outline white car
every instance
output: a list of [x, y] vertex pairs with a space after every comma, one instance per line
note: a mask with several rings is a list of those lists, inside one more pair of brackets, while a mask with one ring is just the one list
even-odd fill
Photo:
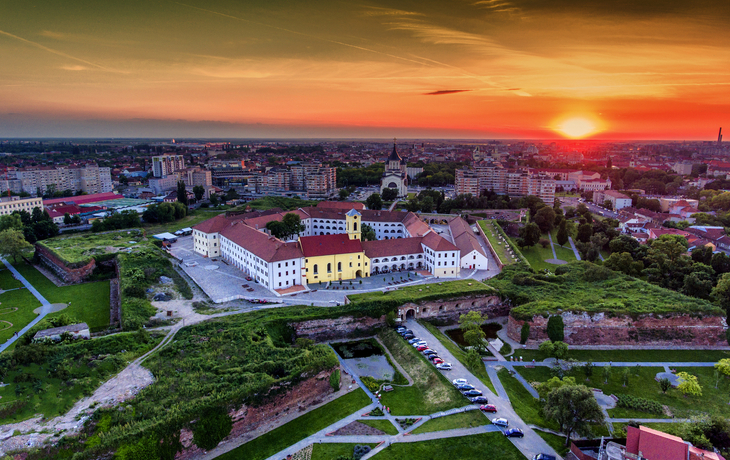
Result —
[[507, 427], [509, 424], [508, 420], [504, 418], [496, 418], [492, 420], [492, 424], [502, 427]]
[[437, 364], [436, 367], [437, 369], [447, 371], [452, 369], [452, 367], [451, 363], [440, 363], [442, 364]]
[[468, 382], [467, 380], [462, 378], [463, 379], [456, 379], [452, 381], [453, 386], [462, 385], [468, 384]]
[[427, 342], [423, 341], [418, 341], [412, 344], [414, 348], [416, 348], [420, 346], [427, 346]]

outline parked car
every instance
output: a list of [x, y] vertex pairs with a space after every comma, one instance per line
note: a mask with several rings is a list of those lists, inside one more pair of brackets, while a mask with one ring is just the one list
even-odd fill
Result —
[[411, 344], [412, 344], [421, 340], [420, 338], [416, 337], [413, 338], [408, 340], [408, 343]]
[[247, 276], [244, 278], [248, 281], [252, 281], [252, 278], [248, 276]]
[[506, 437], [516, 437], [520, 438], [524, 437], [524, 433], [520, 429], [516, 428], [512, 428], [503, 432]]
[[424, 356], [435, 355], [437, 354], [436, 350], [428, 349], [422, 352]]
[[502, 427], [508, 427], [509, 425], [509, 423], [507, 419], [503, 418], [494, 418], [496, 419], [492, 419], [492, 424]]
[[552, 455], [541, 453], [536, 455], [534, 455], [532, 460], [556, 460], [556, 457]]
[[467, 380], [462, 378], [463, 379], [456, 379], [452, 381], [452, 384], [455, 386], [462, 384], [467, 384], [468, 382]]
[[421, 340], [419, 341], [414, 343], [411, 345], [415, 348], [419, 348], [417, 347], [421, 346], [427, 347], [428, 343], [422, 340]]
[[399, 331], [399, 334], [404, 335], [409, 334], [413, 334], [413, 331], [409, 329], [404, 329]]
[[497, 411], [496, 406], [495, 406], [491, 404], [488, 404], [480, 406], [480, 410], [484, 412], [489, 412], [496, 413]]
[[436, 359], [440, 359], [440, 357], [436, 354], [430, 354], [432, 355], [428, 355], [427, 358], [432, 361]]
[[487, 404], [488, 402], [488, 398], [484, 396], [476, 396], [478, 397], [474, 397], [470, 398], [470, 402], [474, 404]]
[[444, 360], [441, 358], [437, 358], [439, 357], [432, 359], [433, 364], [440, 364], [444, 363]]
[[421, 351], [420, 352], [430, 349], [425, 345], [421, 345], [416, 347], [417, 351]]
[[469, 397], [482, 396], [483, 394], [480, 390], [472, 389], [474, 390], [470, 390], [464, 391], [462, 393], [463, 395]]
[[469, 384], [460, 384], [462, 385], [457, 385], [457, 389], [461, 391], [466, 391], [475, 389], [475, 387]]
[[440, 370], [451, 370], [452, 368], [451, 364], [449, 363], [441, 363], [436, 365], [436, 368]]
[[407, 340], [414, 338], [414, 335], [412, 333], [408, 333], [403, 335], [403, 338]]

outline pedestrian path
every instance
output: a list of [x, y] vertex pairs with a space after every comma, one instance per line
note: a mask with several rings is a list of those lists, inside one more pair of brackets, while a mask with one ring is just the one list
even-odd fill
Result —
[[572, 237], [569, 236], [569, 242], [576, 258], [578, 261], [582, 260], [578, 251], [572, 238]]
[[556, 260], [558, 259], [556, 253], [554, 246], [554, 245], [551, 234], [552, 233], [548, 232], [549, 242], [550, 240], [550, 245], [553, 255], [553, 259]]
[[0, 261], [12, 272], [16, 279], [17, 279], [42, 303], [40, 314], [28, 324], [9, 339], [4, 344], [0, 345], [0, 353], [1, 353], [13, 344], [17, 340], [42, 320], [47, 315], [52, 312], [52, 308], [50, 302], [47, 300], [4, 258], [0, 257]]
[[497, 371], [494, 366], [486, 366], [487, 373], [489, 377], [497, 392], [498, 396], [507, 401], [510, 401], [508, 394], [505, 389], [500, 379], [499, 379]]
[[514, 362], [508, 362], [503, 364], [507, 369], [511, 371], [512, 376], [516, 378], [523, 386], [534, 398], [538, 399], [539, 395], [535, 389], [529, 383], [525, 378], [516, 371], [513, 366]]

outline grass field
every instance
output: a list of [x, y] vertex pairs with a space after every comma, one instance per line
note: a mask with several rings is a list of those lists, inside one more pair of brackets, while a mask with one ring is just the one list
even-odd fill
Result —
[[474, 294], [483, 294], [488, 295], [495, 292], [492, 288], [476, 280], [458, 280], [434, 284], [428, 284], [403, 287], [393, 291], [383, 292], [371, 292], [367, 293], [350, 295], [348, 296], [352, 303], [366, 302], [371, 301], [386, 300], [408, 302], [413, 302], [423, 298], [438, 298], [440, 295], [446, 298], [450, 296]]
[[493, 248], [499, 257], [500, 261], [503, 265], [509, 265], [517, 262], [506, 252], [506, 244], [502, 242], [502, 240], [497, 237], [498, 233], [494, 226], [494, 225], [498, 225], [491, 220], [483, 220], [478, 222], [478, 223], [483, 230]]
[[[730, 358], [730, 351], [722, 350], [653, 350], [649, 349], [643, 350], [628, 349], [624, 350], [586, 350], [570, 349], [567, 357], [580, 361], [607, 362], [611, 361], [616, 362], [716, 362], [721, 359]], [[533, 359], [540, 361], [549, 358], [538, 350], [528, 349], [521, 349], [515, 353], [522, 356], [524, 361], [529, 361]]]
[[[314, 444], [313, 447], [311, 460], [334, 460], [342, 456], [343, 457], [351, 458], [353, 454], [356, 444], [340, 443], [325, 443], [323, 444]], [[378, 444], [361, 444], [373, 448]]]
[[371, 427], [382, 431], [389, 435], [397, 435], [398, 431], [396, 427], [388, 420], [380, 419], [375, 419], [373, 420], [359, 420], [359, 422]]
[[22, 263], [18, 263], [13, 266], [51, 303], [65, 303], [70, 305], [64, 310], [48, 315], [50, 317], [66, 314], [82, 322], [86, 322], [92, 331], [99, 331], [108, 328], [110, 317], [110, 281], [101, 281], [61, 287], [57, 287], [41, 273], [32, 266]]
[[521, 460], [525, 458], [511, 442], [500, 433], [495, 432], [455, 438], [450, 438], [419, 442], [393, 444], [377, 454], [372, 458], [379, 460], [410, 460], [414, 459], [425, 460], [441, 460], [445, 459], [476, 460], [494, 459], [505, 460]]
[[372, 403], [364, 391], [358, 389], [301, 416], [263, 435], [244, 444], [233, 450], [218, 457], [222, 460], [260, 460], [265, 459], [315, 433], [325, 428], [335, 422]]
[[533, 397], [522, 385], [517, 379], [510, 375], [508, 369], [502, 369], [498, 371], [499, 378], [506, 390], [513, 408], [520, 418], [527, 423], [556, 430], [559, 428], [555, 422], [549, 422], [543, 417], [541, 408], [538, 400]]
[[68, 264], [84, 265], [95, 256], [106, 254], [124, 249], [145, 247], [150, 243], [143, 237], [143, 230], [136, 228], [103, 233], [83, 233], [56, 237], [45, 240], [38, 243], [49, 249]]
[[381, 339], [395, 359], [414, 380], [414, 385], [410, 387], [394, 387], [394, 390], [383, 394], [381, 402], [384, 406], [390, 407], [392, 415], [423, 415], [467, 405], [468, 402], [432, 364], [391, 329], [386, 329], [379, 334]]
[[11, 338], [15, 332], [19, 331], [38, 316], [32, 311], [42, 305], [28, 290], [22, 287], [22, 283], [14, 278], [12, 272], [3, 265], [0, 265], [0, 290], [15, 289], [0, 294], [0, 344]]
[[413, 434], [449, 430], [461, 428], [470, 428], [485, 425], [491, 422], [479, 409], [465, 412], [429, 420], [411, 432]]
[[565, 437], [558, 436], [550, 433], [543, 432], [539, 430], [534, 431], [542, 438], [561, 456], [565, 456], [569, 450], [569, 448], [565, 446]]
[[[419, 323], [421, 324], [438, 339], [442, 346], [448, 350], [458, 360], [463, 364], [466, 362], [466, 353], [457, 345], [452, 341], [435, 326], [427, 322], [423, 321]], [[497, 393], [488, 375], [484, 366], [482, 366], [476, 371], [472, 370], [472, 373], [494, 393]]]

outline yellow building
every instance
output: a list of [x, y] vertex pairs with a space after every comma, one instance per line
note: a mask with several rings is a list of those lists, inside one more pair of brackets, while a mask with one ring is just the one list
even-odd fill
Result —
[[370, 260], [366, 257], [360, 240], [361, 234], [361, 214], [353, 209], [346, 214], [346, 234], [340, 234], [300, 237], [299, 242], [305, 261], [305, 275], [307, 284], [342, 280], [349, 280], [361, 277], [368, 277], [370, 273]]

